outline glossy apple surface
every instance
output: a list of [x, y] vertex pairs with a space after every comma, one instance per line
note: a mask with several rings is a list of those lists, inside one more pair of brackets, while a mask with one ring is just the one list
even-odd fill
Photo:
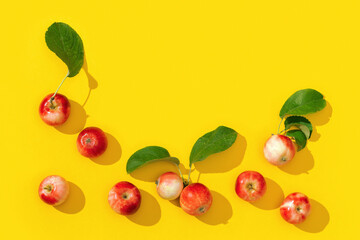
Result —
[[131, 183], [124, 181], [122, 181], [113, 186], [109, 193], [108, 198], [108, 200], [109, 204], [114, 211], [122, 215], [129, 215], [133, 214], [137, 211], [140, 206], [141, 202], [141, 196], [140, 192], [136, 186], [135, 186]]
[[288, 222], [292, 224], [298, 224], [304, 221], [310, 213], [311, 208], [309, 200], [307, 196], [301, 193], [297, 192], [293, 193], [292, 193], [285, 198], [281, 206], [280, 207], [280, 212], [282, 217]]
[[210, 208], [212, 203], [212, 196], [208, 188], [202, 184], [200, 183], [193, 183], [184, 188], [180, 196], [180, 205], [183, 210], [187, 213], [194, 216], [198, 216], [203, 214], [207, 212]]
[[108, 143], [107, 138], [105, 134], [100, 128], [94, 127], [88, 127], [81, 131], [78, 136], [77, 141], [77, 147], [79, 152], [84, 156], [90, 158], [94, 158], [98, 157], [104, 153], [107, 147]]
[[50, 205], [55, 206], [62, 204], [67, 198], [69, 193], [69, 185], [68, 183], [63, 177], [55, 175], [51, 175], [51, 176], [46, 177], [40, 184], [38, 191], [41, 200]]
[[63, 124], [68, 118], [70, 114], [71, 109], [69, 100], [63, 95], [59, 94], [56, 94], [52, 102], [50, 100], [53, 95], [54, 94], [48, 94], [42, 101], [39, 107], [39, 113], [42, 120], [47, 124], [53, 126], [57, 126]]
[[246, 201], [254, 201], [260, 199], [265, 193], [267, 188], [266, 186], [266, 182], [263, 176], [259, 173], [255, 171], [245, 171], [239, 175], [236, 181], [235, 188], [237, 195], [241, 198]]
[[157, 186], [157, 191], [160, 197], [161, 197], [167, 200], [173, 200], [179, 197], [183, 189], [183, 182], [180, 176], [173, 172], [166, 172], [159, 177], [156, 182]]
[[294, 143], [293, 142], [289, 137], [282, 135], [272, 135], [267, 141], [265, 144], [264, 149], [264, 155], [268, 162], [269, 162], [274, 165], [279, 166], [284, 164], [292, 160], [296, 152], [296, 148]]

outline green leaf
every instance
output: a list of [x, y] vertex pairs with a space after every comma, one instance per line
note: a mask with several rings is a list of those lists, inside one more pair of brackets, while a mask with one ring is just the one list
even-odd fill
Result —
[[146, 164], [156, 161], [170, 161], [178, 165], [180, 164], [179, 160], [178, 159], [174, 157], [170, 157], [170, 156], [169, 152], [165, 149], [161, 147], [157, 146], [149, 146], [144, 148], [143, 148], [135, 152], [129, 159], [126, 167], [127, 173], [131, 173], [132, 172], [138, 168]]
[[193, 163], [201, 161], [205, 159], [211, 155], [225, 150], [232, 146], [235, 141], [237, 137], [237, 132], [229, 127], [221, 126], [213, 131], [207, 133], [197, 140], [192, 149], [190, 156], [190, 169]]
[[290, 96], [284, 104], [279, 114], [280, 118], [284, 118], [286, 114], [287, 115], [304, 115], [312, 113], [314, 113], [321, 110], [326, 106], [326, 102], [323, 98], [323, 95], [319, 92], [313, 89], [304, 89], [296, 92], [291, 96]]
[[300, 116], [291, 116], [285, 119], [285, 130], [287, 130], [291, 128], [292, 127], [296, 127], [300, 129], [303, 132], [307, 139], [309, 139], [311, 136], [313, 130], [312, 125], [310, 121], [304, 117]]
[[77, 75], [81, 69], [83, 65], [84, 59], [84, 50], [83, 43], [79, 35], [68, 25], [64, 23], [60, 22], [54, 22], [48, 29], [45, 35], [45, 40], [47, 45], [49, 49], [55, 53], [67, 66], [69, 71], [69, 77], [73, 77]]
[[306, 145], [307, 141], [307, 139], [304, 133], [300, 130], [291, 130], [286, 132], [286, 136], [290, 137], [295, 139], [295, 141], [298, 146], [297, 151], [299, 151], [303, 149]]

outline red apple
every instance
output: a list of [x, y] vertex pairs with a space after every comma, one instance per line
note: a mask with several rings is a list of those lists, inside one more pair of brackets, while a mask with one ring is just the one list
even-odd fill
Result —
[[280, 212], [282, 217], [288, 222], [292, 224], [297, 224], [302, 222], [305, 221], [306, 217], [309, 215], [311, 207], [307, 196], [301, 193], [296, 192], [287, 196], [280, 207]]
[[246, 201], [254, 201], [259, 199], [265, 194], [266, 190], [266, 182], [263, 176], [259, 173], [255, 171], [245, 171], [239, 175], [236, 181], [235, 191], [239, 197]]
[[137, 187], [130, 183], [125, 181], [122, 181], [113, 186], [109, 193], [108, 200], [109, 204], [114, 211], [122, 215], [130, 215], [135, 213], [138, 209], [141, 203], [141, 196], [140, 192]]
[[104, 132], [100, 129], [96, 127], [88, 127], [81, 131], [78, 136], [77, 141], [77, 147], [79, 152], [84, 156], [90, 158], [94, 158], [98, 157], [104, 153], [107, 147], [108, 143], [107, 138]]
[[40, 198], [46, 203], [50, 205], [56, 206], [61, 204], [67, 199], [69, 192], [69, 185], [67, 181], [63, 178], [60, 176], [55, 175], [51, 175], [51, 176], [46, 177], [40, 184], [38, 191]]
[[156, 182], [157, 186], [157, 191], [160, 197], [161, 197], [167, 200], [173, 200], [179, 197], [183, 189], [183, 182], [180, 176], [173, 172], [166, 172], [159, 177]]
[[265, 157], [271, 164], [279, 166], [284, 164], [292, 160], [296, 152], [296, 148], [294, 143], [293, 142], [289, 137], [282, 135], [272, 135], [267, 141], [265, 144], [264, 149], [264, 153]]
[[47, 124], [53, 126], [57, 126], [63, 124], [68, 118], [70, 114], [70, 103], [67, 98], [63, 95], [57, 93], [51, 102], [51, 99], [53, 95], [53, 94], [48, 94], [42, 101], [39, 107], [39, 113], [42, 120]]
[[212, 202], [212, 196], [208, 188], [202, 184], [200, 183], [193, 183], [184, 188], [180, 196], [180, 205], [183, 210], [187, 213], [194, 216], [198, 216], [203, 214], [207, 212], [211, 206]]

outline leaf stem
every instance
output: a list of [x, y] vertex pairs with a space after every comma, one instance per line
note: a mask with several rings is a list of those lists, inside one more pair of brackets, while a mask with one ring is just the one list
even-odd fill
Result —
[[57, 93], [67, 77], [68, 77], [70, 73], [68, 70], [68, 72], [58, 87], [53, 95], [50, 99], [50, 103], [52, 104], [52, 102], [54, 99]]
[[280, 132], [279, 133], [281, 125], [281, 124], [283, 120], [283, 119], [282, 117], [278, 127], [277, 134], [281, 133]]

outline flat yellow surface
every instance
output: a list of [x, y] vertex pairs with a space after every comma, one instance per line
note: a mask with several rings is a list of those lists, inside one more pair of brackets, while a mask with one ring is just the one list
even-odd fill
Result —
[[[359, 239], [359, 125], [359, 68], [360, 64], [359, 1], [199, 1], [195, 0], [183, 1], [34, 1], [24, 2], [10, 1], [2, 2], [0, 50], [1, 81], [0, 92], [1, 115], [0, 222], [0, 239], [291, 239]], [[240, 134], [233, 148], [216, 155], [197, 165], [191, 178], [208, 186], [214, 197], [213, 206], [207, 214], [198, 218], [185, 214], [182, 209], [158, 196], [153, 181], [162, 172], [175, 169], [168, 164], [155, 164], [128, 176], [125, 170], [126, 161], [136, 150], [149, 145], [163, 146], [182, 161], [182, 170], [188, 169], [188, 159], [191, 149], [197, 138], [220, 125], [230, 126]], [[305, 150], [298, 153], [293, 161], [283, 168], [277, 168], [267, 163], [262, 154], [263, 144], [270, 134], [275, 133], [280, 119], [278, 114], [283, 103], [293, 92], [303, 88], [313, 88], [323, 93], [328, 103], [327, 107], [321, 112], [308, 116], [316, 129]], [[54, 128], [42, 123], [38, 113], [38, 107], [43, 97], [55, 90], [67, 71], [66, 66], [47, 47], [44, 40], [45, 31], [55, 21], [63, 21], [72, 26], [83, 39], [86, 56], [86, 65], [76, 77], [67, 79], [60, 92], [71, 99], [72, 113], [67, 123], [63, 127]], [[144, 201], [135, 216], [125, 217], [112, 212], [107, 202], [108, 191], [117, 181], [128, 180], [140, 188]], [[102, 158], [95, 161], [82, 157], [76, 150], [77, 133], [86, 126], [99, 126], [109, 135], [109, 148]], [[238, 198], [234, 190], [235, 179], [243, 170], [257, 170], [266, 177], [269, 189], [263, 200], [252, 205]], [[294, 191], [303, 192], [311, 198], [313, 212], [304, 224], [297, 226], [286, 223], [280, 216], [278, 207], [283, 197]], [[71, 182], [71, 196], [65, 204], [56, 208], [44, 204], [38, 197], [37, 188], [42, 179], [51, 174], [59, 174]]]

